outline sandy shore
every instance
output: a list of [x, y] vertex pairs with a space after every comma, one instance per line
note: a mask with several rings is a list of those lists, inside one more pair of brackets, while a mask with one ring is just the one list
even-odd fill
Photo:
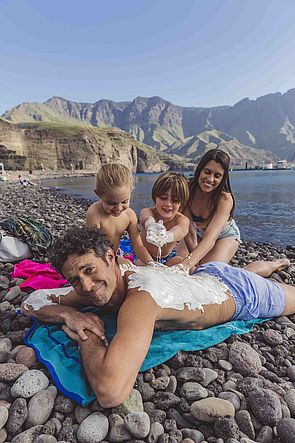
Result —
[[[47, 370], [37, 361], [34, 351], [23, 344], [23, 338], [31, 323], [29, 317], [17, 316], [16, 311], [27, 295], [17, 287], [21, 280], [12, 278], [13, 264], [0, 264], [0, 442], [24, 443], [87, 442], [106, 442], [189, 443], [249, 443], [258, 441], [264, 443], [295, 442], [295, 316], [283, 317], [255, 326], [252, 332], [242, 335], [235, 335], [215, 346], [198, 352], [181, 352], [164, 364], [138, 375], [134, 388], [132, 400], [120, 409], [102, 409], [96, 401], [86, 408], [82, 408], [58, 392]], [[45, 224], [55, 237], [71, 225], [84, 223], [86, 210], [91, 202], [62, 194], [55, 190], [45, 189], [40, 186], [23, 188], [13, 181], [12, 175], [8, 182], [0, 184], [0, 218], [28, 216]], [[272, 245], [245, 242], [240, 247], [233, 261], [233, 265], [242, 266], [256, 259], [271, 260], [287, 257], [293, 262], [290, 267], [272, 276], [278, 281], [295, 285], [295, 248], [286, 250]], [[15, 383], [28, 368], [27, 374], [38, 379], [38, 374], [46, 378], [50, 386], [41, 388], [33, 394], [28, 395], [21, 392], [15, 395]], [[84, 419], [91, 416], [90, 422]]]

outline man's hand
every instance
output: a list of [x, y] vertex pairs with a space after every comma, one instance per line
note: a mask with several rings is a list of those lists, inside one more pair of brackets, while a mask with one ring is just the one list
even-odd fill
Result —
[[76, 312], [72, 315], [67, 316], [66, 321], [66, 325], [62, 328], [67, 334], [71, 338], [76, 341], [85, 340], [88, 338], [84, 330], [89, 330], [99, 337], [106, 346], [109, 345], [105, 336], [104, 324], [102, 320], [96, 314], [90, 313], [86, 313]]

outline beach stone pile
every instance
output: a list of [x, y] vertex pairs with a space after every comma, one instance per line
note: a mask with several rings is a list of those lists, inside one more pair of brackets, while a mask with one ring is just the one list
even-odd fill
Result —
[[[98, 442], [199, 443], [249, 443], [253, 442], [270, 443], [295, 443], [295, 315], [280, 318], [256, 325], [251, 333], [231, 336], [228, 340], [208, 349], [196, 352], [179, 352], [168, 362], [138, 375], [134, 388], [126, 401], [116, 408], [104, 409], [95, 401], [87, 407], [81, 407], [58, 391], [48, 371], [37, 359], [34, 351], [24, 344], [24, 338], [32, 320], [19, 314], [19, 307], [29, 294], [18, 288], [23, 279], [12, 278], [14, 265], [10, 263], [0, 263], [0, 442], [25, 443], [94, 443]], [[17, 185], [7, 184], [1, 188], [0, 212], [3, 217], [28, 216], [45, 224], [55, 236], [74, 223], [83, 224], [89, 202], [54, 191], [37, 187], [24, 190]], [[234, 265], [241, 266], [258, 259], [272, 260], [287, 257], [295, 263], [295, 249], [291, 245], [285, 250], [272, 245], [245, 242], [240, 247], [233, 261]], [[279, 281], [295, 285], [295, 264], [272, 276]]]

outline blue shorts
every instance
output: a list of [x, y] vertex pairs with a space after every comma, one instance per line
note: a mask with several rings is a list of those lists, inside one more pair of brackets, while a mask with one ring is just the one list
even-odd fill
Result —
[[214, 276], [227, 285], [230, 291], [236, 305], [235, 313], [231, 320], [246, 320], [259, 318], [279, 317], [284, 310], [286, 301], [286, 295], [282, 286], [271, 280], [261, 277], [256, 274], [237, 267], [233, 267], [227, 264], [219, 262], [210, 262], [198, 267], [194, 273], [195, 274], [203, 272]]
[[154, 257], [153, 258], [152, 256], [153, 260], [165, 265], [169, 260], [176, 256], [176, 251], [174, 248], [166, 257], [162, 257], [159, 259], [158, 259]]
[[[228, 238], [232, 238], [240, 243], [241, 243], [240, 232], [238, 227], [234, 219], [231, 219], [231, 220], [227, 222], [219, 236], [218, 239]], [[199, 227], [195, 225], [197, 235], [202, 239], [204, 236], [205, 230], [204, 230]]]

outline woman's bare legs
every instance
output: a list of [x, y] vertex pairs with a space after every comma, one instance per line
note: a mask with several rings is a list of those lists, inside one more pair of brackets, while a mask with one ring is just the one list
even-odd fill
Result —
[[243, 268], [249, 271], [253, 272], [263, 277], [269, 277], [273, 272], [280, 271], [290, 266], [290, 261], [286, 258], [282, 258], [284, 259], [279, 259], [275, 261], [256, 261], [248, 264]]
[[229, 263], [232, 258], [235, 254], [238, 248], [239, 244], [235, 239], [230, 237], [225, 237], [227, 238], [220, 239], [216, 241], [215, 245], [212, 249], [200, 262], [200, 264], [206, 263], [211, 261], [215, 261], [220, 262]]

